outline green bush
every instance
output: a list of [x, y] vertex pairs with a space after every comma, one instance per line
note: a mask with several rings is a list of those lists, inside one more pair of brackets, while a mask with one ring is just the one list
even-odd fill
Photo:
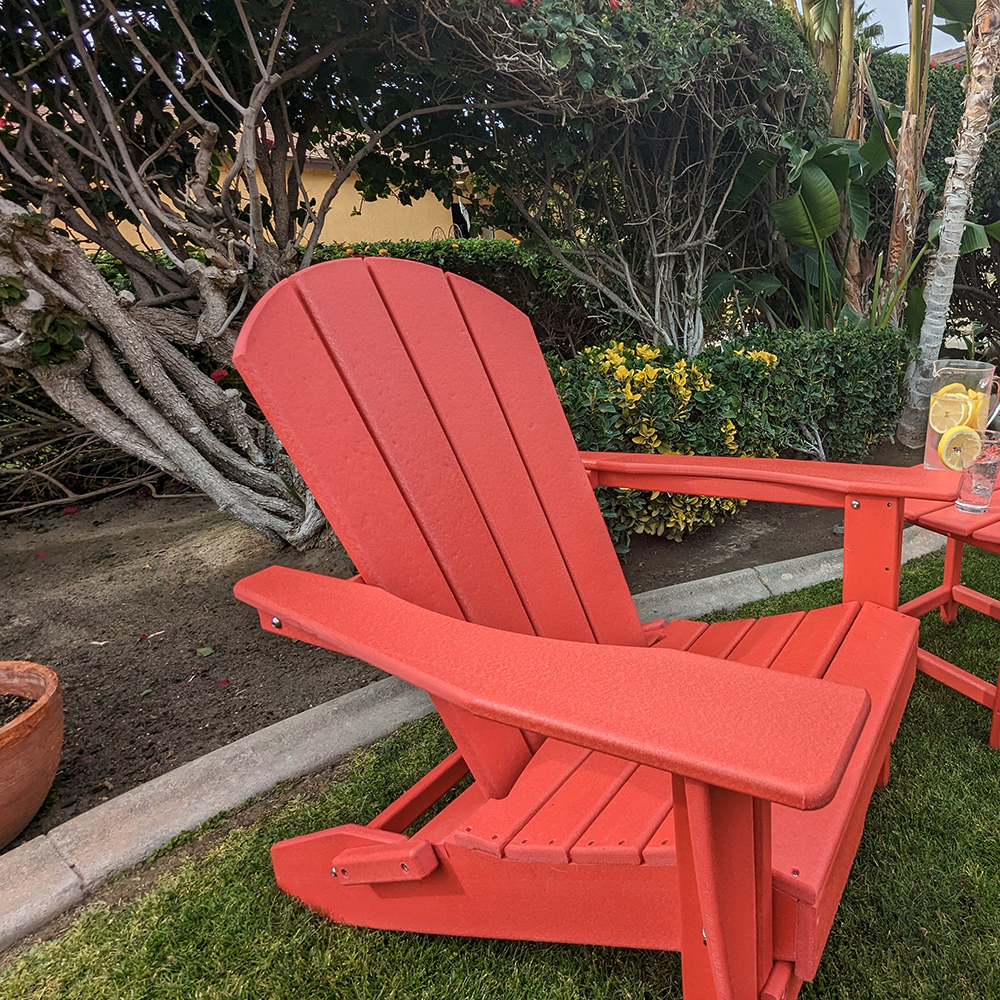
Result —
[[[550, 359], [550, 370], [577, 444], [582, 450], [677, 454], [764, 456], [817, 453], [822, 448], [830, 460], [862, 459], [872, 444], [891, 436], [901, 406], [900, 383], [910, 353], [901, 332], [846, 328], [832, 331], [754, 330], [742, 339], [715, 345], [688, 360], [673, 349], [636, 342], [615, 341], [587, 348], [570, 360]], [[675, 539], [736, 512], [743, 503], [728, 499], [601, 488], [597, 495], [618, 551], [627, 552], [633, 533], [648, 533]]]

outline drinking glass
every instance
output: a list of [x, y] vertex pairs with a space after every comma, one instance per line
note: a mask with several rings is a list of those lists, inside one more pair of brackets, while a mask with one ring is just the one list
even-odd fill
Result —
[[981, 448], [963, 469], [955, 505], [958, 510], [968, 513], [985, 513], [989, 508], [1000, 464], [1000, 431], [986, 430], [980, 432]]

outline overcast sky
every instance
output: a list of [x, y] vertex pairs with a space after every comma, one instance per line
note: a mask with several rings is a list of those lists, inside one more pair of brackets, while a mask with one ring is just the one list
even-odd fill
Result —
[[[865, 5], [875, 11], [876, 18], [882, 25], [885, 32], [883, 44], [887, 46], [901, 44], [904, 48], [896, 51], [908, 51], [908, 8], [906, 0], [865, 0]], [[959, 43], [949, 36], [939, 31], [934, 31], [932, 51], [937, 52], [956, 47]]]

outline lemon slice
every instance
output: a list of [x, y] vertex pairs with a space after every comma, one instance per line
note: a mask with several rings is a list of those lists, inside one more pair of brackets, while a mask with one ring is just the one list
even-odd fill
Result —
[[968, 425], [973, 411], [973, 404], [969, 397], [963, 393], [939, 394], [931, 400], [928, 419], [931, 429], [937, 433], [943, 434], [959, 426]]
[[938, 453], [941, 460], [946, 467], [954, 471], [961, 471], [972, 464], [981, 450], [981, 440], [979, 435], [973, 428], [960, 424], [944, 433], [938, 447]]
[[979, 426], [979, 421], [980, 413], [982, 409], [985, 394], [973, 389], [968, 389], [968, 396], [971, 402], [972, 409], [968, 420], [968, 424], [974, 426]]
[[933, 393], [932, 399], [943, 395], [966, 394], [968, 390], [963, 383], [955, 382], [947, 385]]

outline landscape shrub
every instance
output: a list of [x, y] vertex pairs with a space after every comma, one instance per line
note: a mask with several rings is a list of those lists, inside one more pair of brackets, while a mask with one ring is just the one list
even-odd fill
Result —
[[[577, 444], [583, 450], [675, 454], [760, 456], [823, 454], [829, 459], [854, 460], [862, 458], [872, 444], [891, 436], [902, 401], [899, 385], [910, 353], [902, 333], [843, 327], [833, 331], [755, 329], [741, 339], [723, 342], [688, 360], [671, 347], [617, 340], [586, 348], [570, 360], [550, 359], [550, 370]], [[597, 496], [617, 549], [626, 553], [634, 533], [647, 533], [679, 540], [686, 534], [736, 513], [743, 503], [729, 499], [601, 487]]]

